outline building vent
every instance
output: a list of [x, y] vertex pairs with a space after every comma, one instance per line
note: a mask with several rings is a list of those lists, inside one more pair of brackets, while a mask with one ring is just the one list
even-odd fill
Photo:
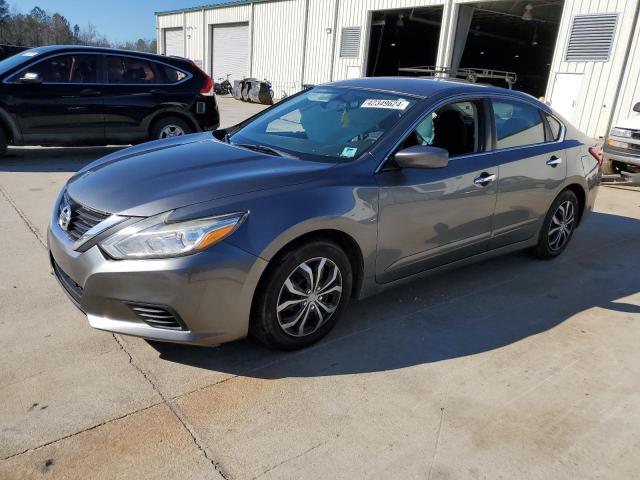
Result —
[[612, 47], [618, 16], [617, 12], [610, 14], [599, 14], [577, 15], [574, 17], [566, 53], [566, 61], [608, 61]]
[[357, 58], [359, 54], [361, 31], [361, 27], [343, 27], [341, 33], [340, 57], [345, 58]]

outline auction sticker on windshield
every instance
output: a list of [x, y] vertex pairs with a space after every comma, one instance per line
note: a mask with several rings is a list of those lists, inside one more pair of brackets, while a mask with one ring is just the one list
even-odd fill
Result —
[[400, 110], [405, 110], [410, 104], [410, 102], [405, 100], [399, 99], [395, 100], [383, 99], [367, 99], [362, 103], [361, 108], [378, 108]]

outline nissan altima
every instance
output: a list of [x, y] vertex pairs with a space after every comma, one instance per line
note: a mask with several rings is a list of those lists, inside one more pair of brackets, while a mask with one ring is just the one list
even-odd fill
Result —
[[90, 326], [107, 331], [164, 341], [214, 345], [252, 335], [273, 348], [292, 349], [306, 347], [326, 335], [345, 312], [350, 299], [363, 298], [405, 281], [520, 249], [528, 249], [539, 259], [551, 259], [565, 252], [577, 228], [593, 207], [601, 174], [601, 158], [593, 143], [548, 107], [526, 94], [500, 88], [449, 81], [411, 78], [365, 78], [327, 84], [300, 93], [231, 128], [156, 141], [121, 150], [84, 167], [67, 182], [55, 204], [48, 234], [51, 267], [68, 296], [87, 315]]

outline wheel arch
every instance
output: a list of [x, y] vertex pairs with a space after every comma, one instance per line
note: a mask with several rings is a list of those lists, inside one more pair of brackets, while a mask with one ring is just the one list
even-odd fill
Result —
[[196, 119], [188, 112], [178, 109], [163, 109], [153, 114], [147, 121], [146, 131], [148, 136], [150, 137], [156, 124], [164, 118], [171, 117], [176, 117], [184, 120], [187, 124], [193, 128], [193, 133], [200, 132], [201, 129]]
[[580, 225], [586, 206], [586, 194], [585, 190], [583, 186], [577, 183], [571, 183], [564, 188], [558, 195], [559, 195], [563, 192], [568, 190], [573, 192], [576, 196], [579, 204], [578, 225]]
[[7, 112], [4, 108], [0, 107], [0, 127], [7, 133], [8, 137], [9, 143], [13, 142], [16, 143], [21, 140], [21, 135], [18, 127], [11, 115]]

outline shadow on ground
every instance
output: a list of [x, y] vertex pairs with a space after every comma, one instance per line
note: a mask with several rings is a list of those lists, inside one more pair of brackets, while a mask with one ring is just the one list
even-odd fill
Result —
[[163, 360], [234, 374], [262, 378], [326, 376], [384, 371], [478, 354], [506, 346], [551, 329], [580, 312], [596, 307], [626, 314], [640, 314], [640, 306], [619, 300], [640, 291], [640, 258], [633, 240], [640, 228], [640, 220], [595, 212], [577, 231], [572, 244], [563, 256], [550, 262], [534, 260], [524, 253], [516, 253], [411, 283], [353, 304], [334, 330], [317, 345], [306, 350], [290, 353], [270, 351], [249, 340], [208, 348], [151, 342]]
[[0, 172], [75, 172], [92, 162], [102, 157], [126, 147], [118, 146], [106, 146], [102, 147], [10, 147], [4, 157], [0, 158]]

